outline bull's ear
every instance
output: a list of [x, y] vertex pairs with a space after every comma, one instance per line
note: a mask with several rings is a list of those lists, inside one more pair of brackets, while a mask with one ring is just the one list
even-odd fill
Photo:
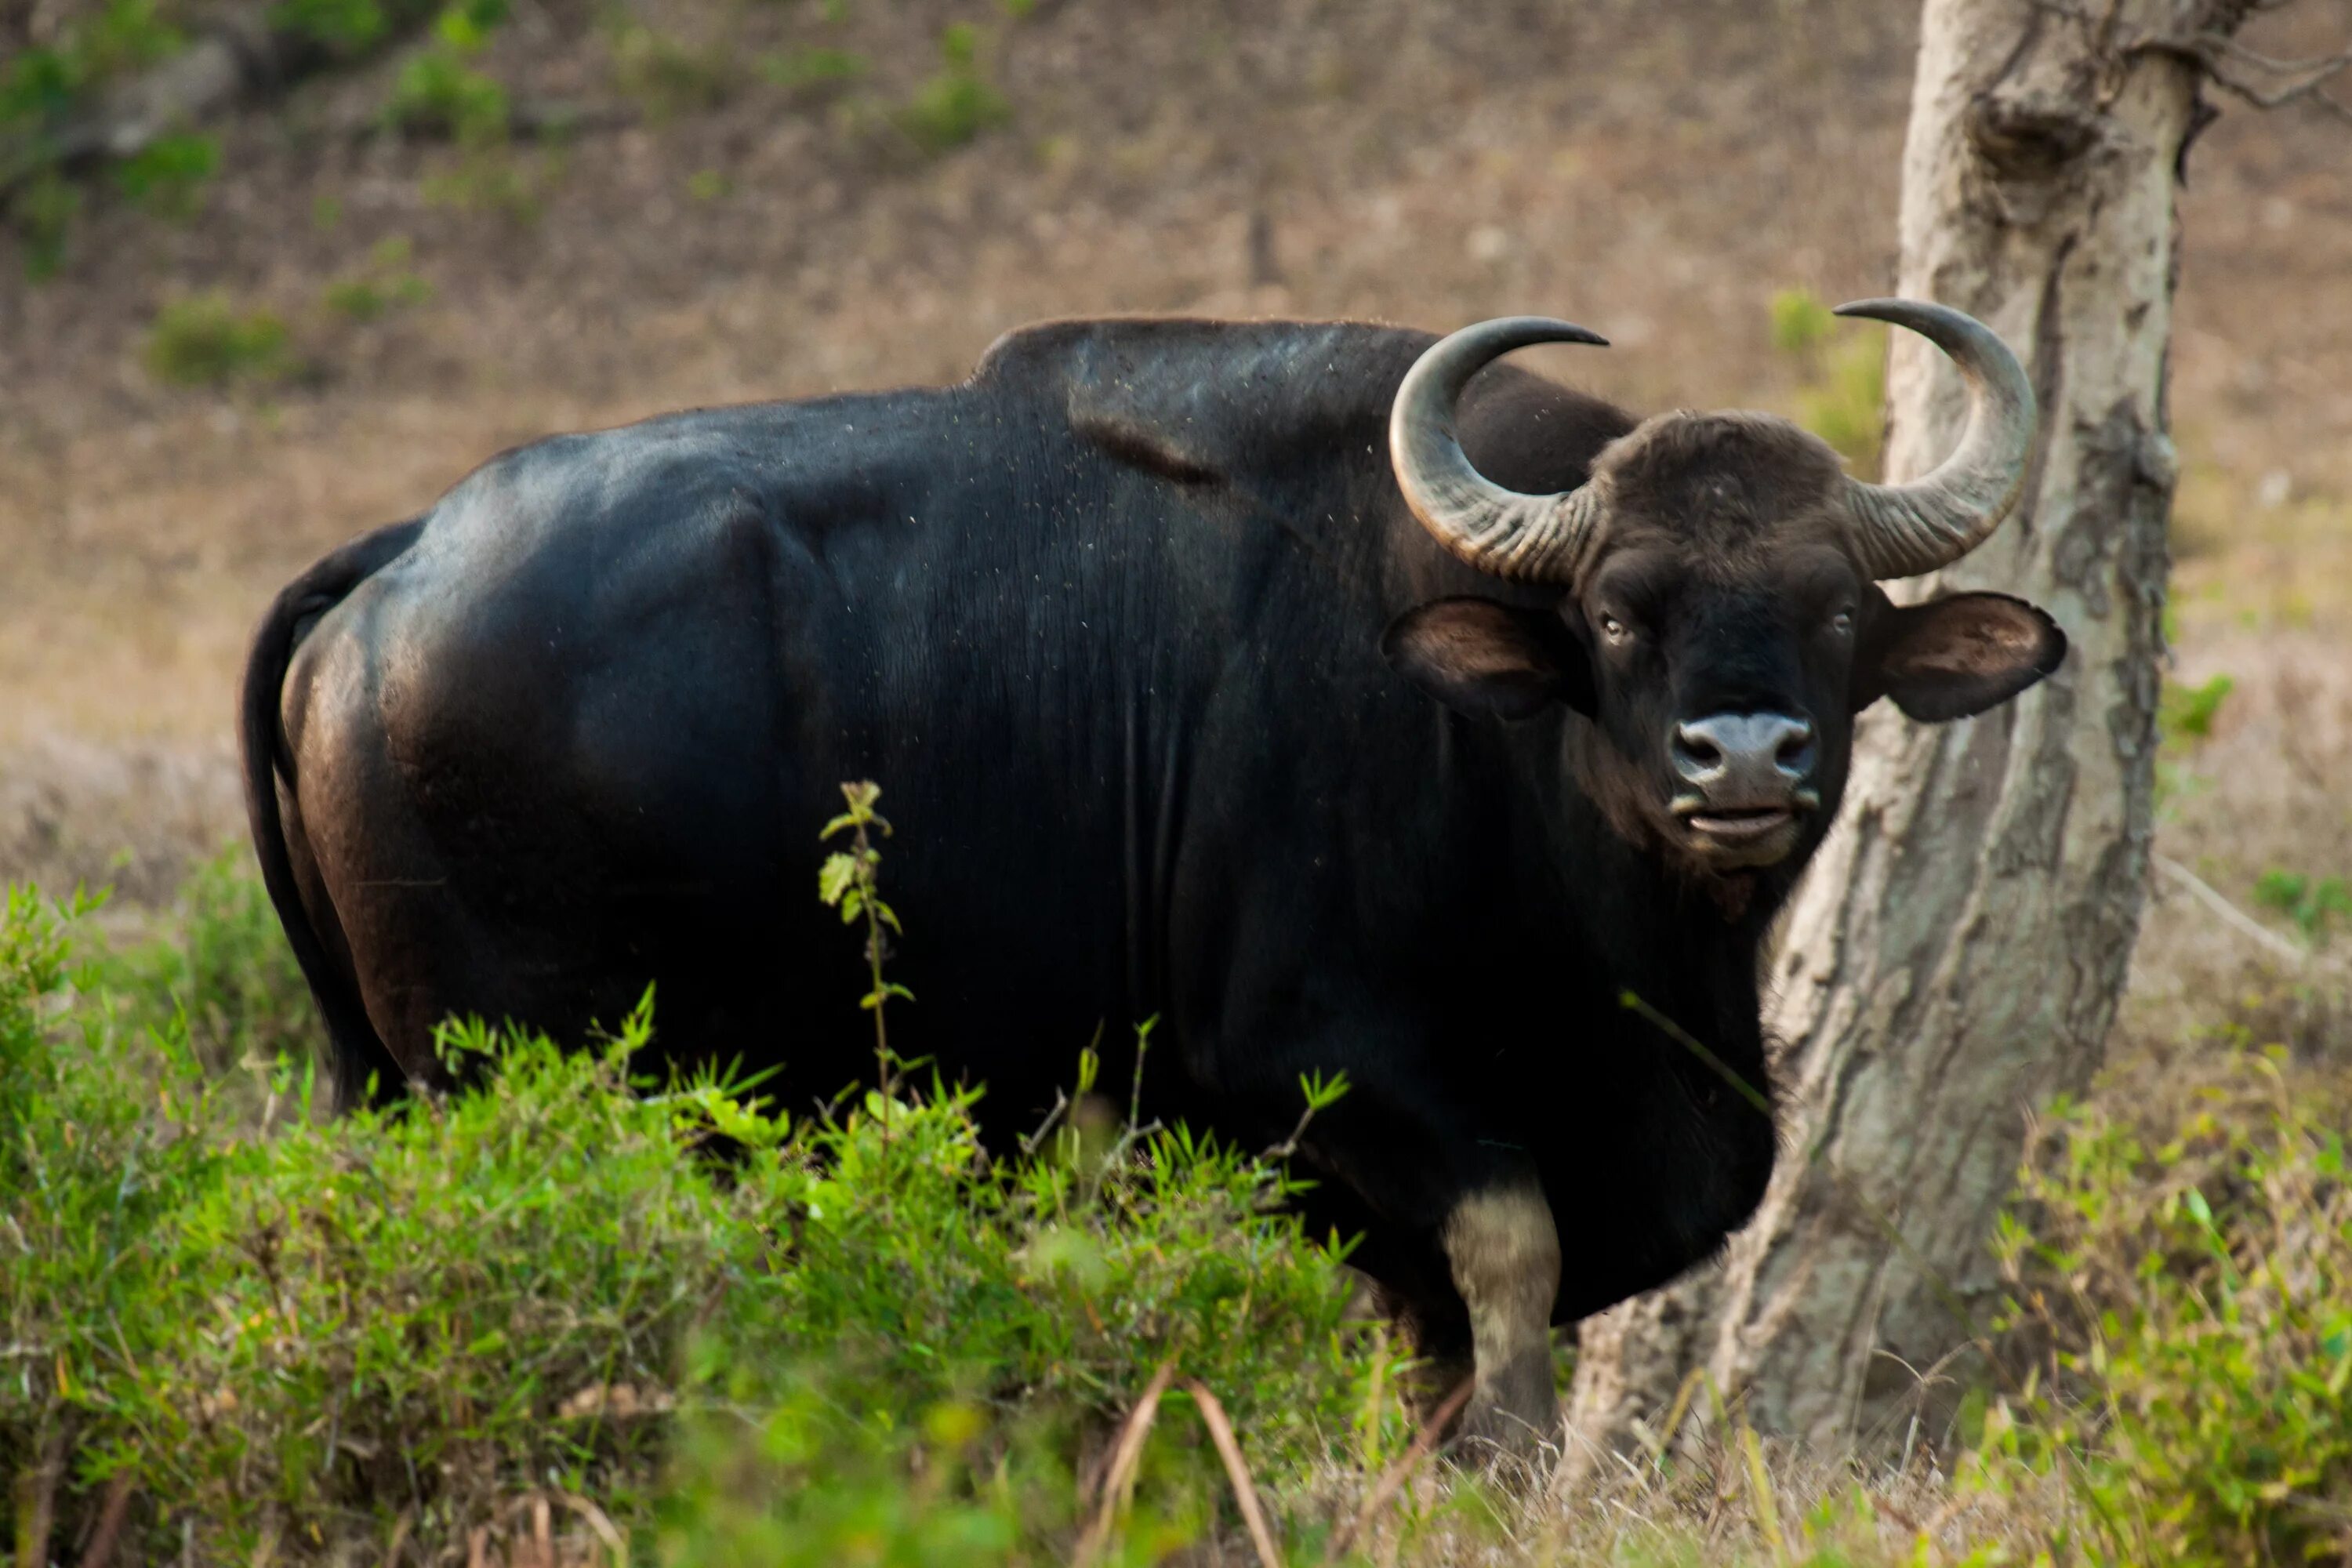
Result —
[[1895, 609], [1882, 616], [1854, 669], [1854, 707], [1858, 710], [1882, 695], [1891, 697], [1908, 717], [1920, 721], [1942, 721], [1979, 713], [2023, 691], [2059, 668], [2068, 647], [2065, 636], [2044, 611], [2024, 601], [1998, 594], [1969, 592]]
[[1583, 650], [1555, 611], [1517, 607], [1474, 597], [1456, 597], [1419, 605], [1396, 618], [1385, 631], [1381, 647], [1391, 668], [1449, 707], [1473, 716], [1526, 720], [1557, 702], [1590, 712], [1592, 706], [1591, 675]]

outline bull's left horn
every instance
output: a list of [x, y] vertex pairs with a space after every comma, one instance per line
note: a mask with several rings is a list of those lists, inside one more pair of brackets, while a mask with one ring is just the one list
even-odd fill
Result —
[[1570, 322], [1536, 316], [1486, 321], [1454, 332], [1425, 351], [1402, 380], [1392, 405], [1389, 442], [1395, 478], [1412, 513], [1445, 549], [1475, 568], [1507, 579], [1530, 582], [1566, 581], [1597, 523], [1601, 507], [1589, 487], [1546, 496], [1509, 490], [1479, 474], [1461, 448], [1454, 418], [1462, 392], [1472, 374], [1506, 353], [1545, 342], [1606, 345], [1607, 339]]
[[1932, 472], [1908, 484], [1883, 485], [1849, 480], [1846, 505], [1848, 539], [1859, 561], [1873, 579], [1898, 578], [1931, 572], [1956, 561], [1983, 542], [2014, 507], [2022, 490], [2036, 429], [2036, 399], [2024, 370], [2000, 338], [1976, 319], [1946, 306], [1879, 298], [1841, 305], [1835, 314], [1889, 321], [1926, 336], [1948, 354], [1966, 384], [1969, 399], [1966, 426], [1957, 449]]

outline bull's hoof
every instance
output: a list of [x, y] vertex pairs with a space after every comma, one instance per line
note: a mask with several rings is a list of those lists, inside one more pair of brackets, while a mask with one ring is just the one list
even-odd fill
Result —
[[1558, 1449], [1562, 1429], [1560, 1409], [1553, 1389], [1549, 1352], [1523, 1355], [1480, 1382], [1456, 1430], [1453, 1450], [1459, 1461], [1507, 1476], [1532, 1476]]

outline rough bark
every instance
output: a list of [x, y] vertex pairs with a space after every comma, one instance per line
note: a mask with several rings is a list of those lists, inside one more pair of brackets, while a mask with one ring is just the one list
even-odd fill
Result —
[[[2176, 171], [2203, 117], [2197, 59], [2181, 40], [2232, 31], [2247, 6], [2204, 0], [1927, 0], [1905, 159], [1898, 293], [1966, 309], [2000, 331], [2025, 359], [2041, 399], [2042, 440], [2020, 511], [1971, 557], [1898, 595], [1979, 587], [2018, 594], [2052, 610], [2073, 641], [2063, 670], [2021, 700], [1972, 721], [1930, 728], [1879, 709], [1864, 716], [1845, 807], [1783, 922], [1767, 1005], [1788, 1136], [1770, 1192], [1722, 1264], [1589, 1324], [1571, 1417], [1582, 1436], [1621, 1445], [1695, 1368], [1708, 1371], [1758, 1426], [1832, 1448], [1899, 1441], [1923, 1413], [1931, 1435], [1953, 1390], [1951, 1358], [1974, 1339], [1996, 1292], [1987, 1240], [2020, 1158], [2029, 1106], [2085, 1081], [2100, 1060], [2137, 928], [2150, 843], [2156, 700], [2174, 455], [2166, 433], [2165, 380], [2176, 262]], [[1957, 380], [1930, 347], [1897, 333], [1889, 376], [1889, 478], [1923, 473], [1954, 443], [1963, 411]]]

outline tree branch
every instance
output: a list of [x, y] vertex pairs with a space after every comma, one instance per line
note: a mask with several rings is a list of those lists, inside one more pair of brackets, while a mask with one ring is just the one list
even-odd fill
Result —
[[[2230, 34], [2208, 29], [2193, 34], [2147, 37], [2126, 47], [2126, 54], [2158, 53], [2193, 62], [2216, 88], [2262, 110], [2274, 110], [2297, 101], [2306, 101], [2335, 116], [2352, 121], [2352, 107], [2323, 91], [2326, 85], [2352, 65], [2352, 47], [2332, 55], [2291, 58], [2272, 58], [2240, 43]], [[2241, 78], [2222, 68], [2227, 60], [2279, 77], [2294, 77], [2300, 79], [2266, 85]]]

